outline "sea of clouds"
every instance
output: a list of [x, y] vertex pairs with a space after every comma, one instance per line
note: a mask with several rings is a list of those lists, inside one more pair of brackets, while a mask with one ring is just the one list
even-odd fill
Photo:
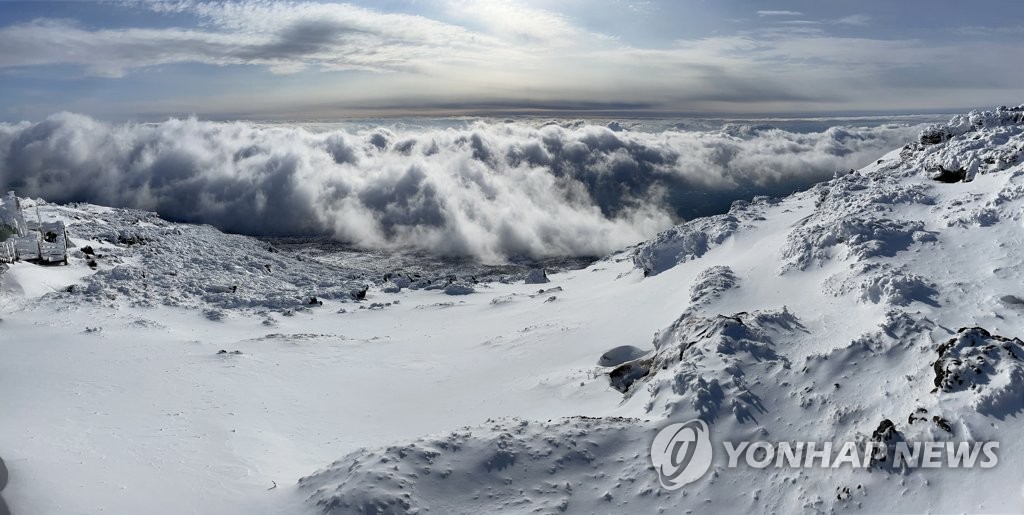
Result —
[[473, 256], [485, 262], [500, 262], [510, 257], [599, 256], [640, 241], [685, 218], [725, 211], [733, 200], [764, 194], [783, 195], [832, 176], [836, 171], [858, 168], [915, 138], [920, 126], [835, 127], [815, 132], [793, 132], [765, 126], [730, 125], [708, 130], [634, 130], [583, 122], [470, 121], [445, 127], [392, 125], [328, 130], [281, 125], [175, 119], [153, 124], [103, 122], [81, 115], [60, 112], [38, 123], [0, 124], [0, 187], [54, 202], [83, 202], [151, 210], [171, 220], [211, 224], [223, 230], [262, 236], [325, 235], [363, 248], [420, 250], [438, 254]]

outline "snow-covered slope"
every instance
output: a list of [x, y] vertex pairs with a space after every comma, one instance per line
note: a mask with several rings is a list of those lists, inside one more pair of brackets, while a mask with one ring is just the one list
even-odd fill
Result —
[[[0, 378], [6, 424], [0, 425], [0, 453], [11, 472], [4, 496], [14, 513], [93, 512], [341, 513], [620, 512], [1021, 512], [1024, 498], [1018, 471], [1024, 468], [1024, 348], [1017, 338], [1024, 336], [1024, 128], [1023, 107], [969, 114], [924, 131], [921, 140], [789, 198], [737, 202], [728, 214], [691, 221], [582, 270], [548, 273], [549, 284], [480, 280], [468, 295], [446, 295], [444, 289], [408, 289], [412, 276], [373, 280], [336, 261], [270, 251], [257, 240], [220, 234], [214, 229], [173, 224], [139, 213], [86, 206], [44, 206], [46, 212], [69, 221], [72, 240], [105, 257], [74, 254], [64, 280], [76, 286], [40, 296], [39, 288], [14, 287], [48, 271], [17, 263], [4, 274], [0, 353], [11, 366]], [[993, 469], [797, 468], [729, 468], [718, 454], [709, 473], [681, 490], [664, 490], [649, 459], [650, 442], [660, 427], [696, 418], [706, 421], [715, 441], [858, 441], [879, 440], [1000, 441], [998, 466]], [[361, 302], [350, 293], [364, 284], [374, 284]]]

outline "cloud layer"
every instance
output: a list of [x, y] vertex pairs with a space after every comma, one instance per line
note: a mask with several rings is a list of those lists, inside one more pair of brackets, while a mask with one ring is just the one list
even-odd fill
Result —
[[518, 122], [476, 122], [453, 128], [372, 128], [355, 131], [313, 131], [298, 127], [172, 119], [158, 124], [111, 124], [63, 112], [38, 123], [0, 124], [0, 187], [58, 202], [84, 201], [105, 205], [153, 210], [170, 219], [211, 224], [225, 230], [256, 235], [327, 235], [363, 247], [416, 249], [444, 255], [470, 255], [491, 263], [521, 256], [600, 255], [644, 239], [682, 218], [722, 211], [734, 200], [757, 194], [783, 194], [831, 176], [837, 170], [858, 167], [913, 138], [917, 127], [836, 128], [801, 134], [771, 128], [735, 125], [712, 131], [624, 130], [580, 122], [540, 125]]

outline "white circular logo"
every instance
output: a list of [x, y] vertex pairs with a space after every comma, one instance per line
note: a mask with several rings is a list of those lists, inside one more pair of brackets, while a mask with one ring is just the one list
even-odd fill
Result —
[[712, 447], [707, 426], [704, 421], [697, 419], [682, 423], [670, 424], [662, 429], [654, 438], [651, 449], [651, 460], [658, 473], [661, 485], [668, 490], [676, 490], [699, 479], [709, 470], [712, 459]]

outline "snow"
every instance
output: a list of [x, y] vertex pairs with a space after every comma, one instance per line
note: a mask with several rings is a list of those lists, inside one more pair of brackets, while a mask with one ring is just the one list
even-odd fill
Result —
[[[11, 473], [2, 495], [14, 513], [338, 513], [387, 511], [452, 512], [834, 512], [1021, 512], [1024, 496], [1017, 472], [1024, 466], [1024, 396], [1023, 299], [1024, 127], [1012, 109], [961, 117], [865, 167], [786, 198], [739, 202], [725, 215], [691, 221], [579, 270], [547, 271], [548, 285], [523, 284], [528, 268], [514, 280], [463, 274], [391, 274], [393, 262], [371, 269], [347, 265], [342, 253], [274, 249], [259, 240], [162, 220], [150, 213], [40, 203], [40, 212], [67, 221], [70, 238], [79, 246], [64, 267], [14, 263], [0, 277], [0, 357], [9, 365], [1, 376], [0, 453]], [[716, 440], [999, 440], [999, 464], [995, 469], [729, 469], [717, 454], [709, 474], [678, 491], [663, 490], [649, 460], [649, 444], [660, 427], [700, 417]], [[960, 182], [935, 181], [937, 168], [966, 170]], [[81, 249], [94, 247], [96, 269]], [[369, 285], [364, 300], [352, 294]]]
[[6, 265], [7, 269], [0, 277], [0, 296], [9, 302], [20, 302], [63, 290], [69, 286], [79, 282], [87, 277], [92, 273], [84, 262], [77, 262], [70, 266], [41, 266], [24, 262], [19, 262]]
[[426, 510], [445, 512], [485, 513], [494, 511], [555, 513], [569, 510], [597, 512], [629, 509], [628, 500], [637, 494], [658, 498], [657, 480], [648, 473], [646, 464], [632, 459], [653, 436], [653, 430], [637, 431], [639, 421], [619, 418], [586, 418], [574, 417], [551, 422], [508, 419], [382, 449], [360, 450], [312, 475], [299, 480], [300, 489], [325, 513], [381, 513]]

